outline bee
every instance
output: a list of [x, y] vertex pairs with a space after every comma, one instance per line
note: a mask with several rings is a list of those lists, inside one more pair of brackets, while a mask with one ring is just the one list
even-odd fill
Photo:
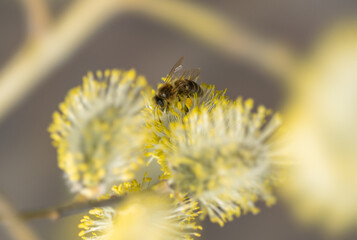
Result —
[[200, 68], [194, 68], [182, 71], [183, 68], [181, 64], [184, 57], [181, 57], [172, 68], [164, 81], [166, 82], [159, 87], [156, 94], [153, 99], [156, 105], [162, 110], [167, 110], [171, 102], [176, 100], [180, 100], [185, 97], [193, 97], [196, 93], [198, 97], [203, 96], [203, 91], [199, 85], [196, 81], [200, 73]]

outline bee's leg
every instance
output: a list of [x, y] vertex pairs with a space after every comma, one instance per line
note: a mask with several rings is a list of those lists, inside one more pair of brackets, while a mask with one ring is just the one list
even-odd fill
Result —
[[155, 107], [154, 114], [154, 118], [159, 120], [160, 123], [162, 123], [161, 118], [160, 120], [159, 108], [157, 107]]
[[189, 111], [189, 109], [187, 105], [187, 99], [189, 98], [185, 97], [184, 96], [184, 102], [183, 100], [184, 104], [184, 105], [183, 109], [186, 115]]

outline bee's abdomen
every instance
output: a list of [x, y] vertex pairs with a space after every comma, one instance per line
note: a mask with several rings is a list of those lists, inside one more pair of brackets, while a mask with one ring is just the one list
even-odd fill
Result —
[[195, 82], [191, 80], [178, 80], [175, 84], [176, 91], [178, 95], [186, 95], [190, 97], [194, 95], [195, 94], [197, 94], [197, 96], [201, 96], [203, 95], [203, 91], [199, 85]]
[[196, 82], [192, 81], [190, 81], [190, 84], [192, 84], [192, 88], [193, 92], [192, 92], [193, 94], [197, 93], [198, 98], [199, 97], [203, 95], [203, 91], [201, 87]]

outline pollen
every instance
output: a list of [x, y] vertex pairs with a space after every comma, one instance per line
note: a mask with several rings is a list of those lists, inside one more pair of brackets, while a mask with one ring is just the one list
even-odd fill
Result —
[[107, 240], [121, 240], [136, 239], [159, 240], [190, 240], [201, 235], [197, 232], [203, 228], [196, 224], [195, 220], [199, 213], [196, 206], [196, 203], [190, 200], [186, 199], [185, 202], [178, 204], [168, 197], [152, 193], [143, 193], [136, 195], [131, 195], [125, 202], [118, 206], [117, 211], [117, 216], [114, 224], [114, 228]]
[[229, 100], [225, 95], [225, 91], [219, 91], [215, 90], [215, 86], [202, 83], [200, 86], [203, 92], [204, 93], [198, 97], [196, 93], [192, 98], [186, 97], [188, 98], [177, 99], [173, 102], [170, 105], [166, 111], [162, 111], [155, 106], [155, 104], [151, 102], [147, 102], [144, 112], [144, 116], [146, 120], [146, 125], [151, 134], [148, 144], [146, 146], [147, 155], [150, 161], [155, 160], [162, 166], [162, 171], [165, 173], [160, 177], [163, 179], [167, 178], [169, 173], [167, 170], [167, 162], [165, 158], [162, 154], [162, 150], [161, 145], [165, 145], [168, 144], [168, 138], [170, 126], [173, 123], [178, 122], [182, 122], [186, 116], [190, 114], [195, 109], [195, 111], [200, 111], [200, 109], [204, 109], [210, 111], [215, 108], [217, 102], [226, 102]]
[[178, 199], [153, 192], [150, 185], [151, 179], [145, 174], [140, 184], [135, 180], [121, 184], [112, 188], [112, 196], [125, 196], [125, 200], [116, 207], [111, 207], [95, 208], [89, 211], [89, 215], [83, 216], [78, 226], [81, 230], [78, 235], [85, 240], [108, 240], [112, 239], [119, 240], [135, 239], [170, 240], [191, 240], [195, 237], [200, 235], [198, 231], [202, 230], [201, 226], [196, 224], [196, 220], [201, 213], [198, 206], [198, 203], [186, 197]]
[[256, 215], [259, 211], [255, 203], [260, 200], [266, 201], [267, 205], [274, 203], [274, 197], [271, 190], [278, 178], [278, 160], [275, 153], [276, 149], [273, 136], [280, 124], [280, 115], [269, 116], [267, 109], [259, 106], [257, 112], [253, 112], [254, 106], [253, 100], [249, 99], [245, 101], [239, 99], [230, 103], [224, 101], [218, 102], [212, 110], [206, 107], [200, 109], [196, 108], [181, 121], [172, 122], [165, 140], [160, 141], [161, 156], [167, 161], [165, 167], [169, 185], [174, 186], [174, 191], [185, 194], [199, 203], [204, 214], [209, 216], [211, 220], [223, 226], [225, 222], [230, 221], [236, 216], [250, 212]]
[[61, 109], [53, 114], [53, 121], [49, 128], [53, 144], [57, 149], [59, 166], [63, 171], [73, 191], [80, 193], [90, 198], [94, 198], [109, 191], [112, 186], [117, 182], [130, 180], [133, 176], [132, 172], [143, 162], [145, 140], [147, 135], [144, 127], [145, 123], [139, 112], [145, 107], [144, 96], [150, 92], [144, 76], [138, 76], [134, 70], [125, 71], [117, 70], [106, 70], [105, 72], [97, 71], [95, 75], [91, 72], [83, 78], [83, 84], [69, 91], [63, 103], [59, 104]]

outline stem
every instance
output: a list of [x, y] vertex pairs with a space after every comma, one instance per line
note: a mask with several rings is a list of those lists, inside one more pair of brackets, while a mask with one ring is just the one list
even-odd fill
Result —
[[27, 15], [28, 30], [29, 38], [35, 38], [39, 37], [48, 29], [50, 22], [50, 18], [51, 18], [47, 0], [21, 0], [23, 6]]
[[7, 230], [14, 240], [37, 240], [39, 239], [37, 235], [33, 232], [31, 228], [24, 223], [22, 219], [18, 217], [14, 209], [8, 201], [0, 194], [0, 218], [4, 224]]
[[[147, 15], [173, 28], [178, 29], [192, 37], [237, 59], [247, 61], [283, 79], [287, 76], [294, 65], [295, 57], [293, 51], [285, 45], [275, 41], [269, 41], [248, 31], [242, 27], [232, 23], [217, 13], [191, 1], [173, 0], [76, 0], [66, 12], [37, 38], [30, 38], [8, 64], [0, 71], [0, 121], [36, 87], [42, 82], [49, 73], [70, 57], [79, 46], [97, 29], [113, 16], [120, 12], [129, 10]], [[22, 0], [28, 2], [30, 0]]]
[[56, 220], [63, 217], [72, 215], [84, 212], [96, 207], [100, 207], [114, 205], [122, 201], [123, 197], [119, 196], [112, 196], [110, 199], [94, 201], [79, 202], [75, 202], [60, 206], [48, 209], [42, 210], [24, 212], [20, 214], [21, 219], [28, 221], [29, 220], [41, 219], [45, 219]]
[[123, 0], [79, 0], [74, 2], [66, 12], [55, 22], [51, 26], [46, 32], [42, 33], [40, 37], [36, 38], [30, 38], [23, 46], [9, 63], [4, 67], [0, 73], [0, 122], [4, 120], [4, 117], [42, 81], [54, 69], [71, 56], [74, 52], [92, 33], [106, 22], [110, 18], [121, 10]]
[[227, 55], [234, 57], [236, 59], [246, 61], [270, 74], [282, 79], [289, 75], [295, 63], [295, 55], [293, 49], [282, 43], [275, 40], [273, 41], [246, 29], [244, 27], [230, 21], [224, 16], [213, 10], [192, 1], [168, 0], [135, 0], [132, 5], [132, 10], [142, 14], [145, 14], [154, 19], [175, 29], [177, 29], [207, 45], [216, 49], [220, 50]]

